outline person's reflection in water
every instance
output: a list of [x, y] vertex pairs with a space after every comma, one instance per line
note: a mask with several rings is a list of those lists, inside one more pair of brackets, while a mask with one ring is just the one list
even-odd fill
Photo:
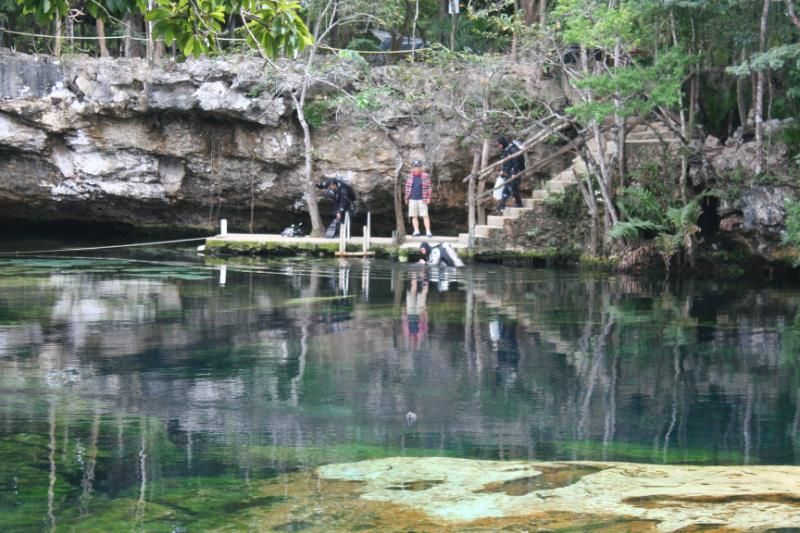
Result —
[[512, 321], [502, 321], [498, 317], [489, 322], [489, 330], [492, 348], [496, 357], [495, 375], [497, 384], [501, 384], [506, 387], [510, 387], [515, 383], [517, 376], [517, 367], [520, 359], [519, 348], [516, 335], [516, 324]]
[[420, 346], [428, 330], [426, 303], [429, 284], [424, 272], [411, 272], [410, 287], [406, 294], [406, 303], [405, 312], [403, 316], [403, 328], [404, 334], [408, 342], [408, 348], [412, 351], [416, 351]]

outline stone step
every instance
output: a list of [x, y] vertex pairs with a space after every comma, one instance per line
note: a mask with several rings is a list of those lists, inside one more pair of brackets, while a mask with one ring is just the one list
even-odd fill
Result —
[[540, 198], [526, 198], [524, 199], [523, 200], [523, 204], [524, 208], [527, 208], [532, 209], [538, 204], [544, 203], [544, 199]]
[[[549, 195], [548, 191], [544, 189], [538, 189], [532, 192], [532, 199], [535, 200], [542, 200], [546, 199]], [[523, 205], [526, 205], [526, 200], [523, 200]], [[531, 204], [530, 208], [534, 207]]]
[[[519, 218], [523, 214], [534, 211], [528, 207], [507, 207], [503, 212], [504, 216], [513, 219]], [[523, 204], [524, 206], [524, 199]]]
[[475, 238], [491, 238], [494, 233], [502, 232], [503, 228], [499, 226], [487, 225], [475, 225]]
[[514, 219], [518, 218], [521, 214], [518, 210], [523, 208], [507, 207], [502, 211], [502, 216], [507, 218]]
[[567, 185], [563, 182], [552, 182], [552, 181], [545, 184], [545, 189], [552, 193], [562, 193], [565, 189]]
[[562, 173], [557, 176], [549, 181], [549, 183], [557, 183], [565, 185], [563, 186], [568, 186], [576, 183], [574, 176], [570, 173]]
[[667, 133], [671, 133], [671, 129], [663, 123], [653, 124], [649, 126], [640, 125], [632, 129], [628, 132], [629, 134], [644, 133], [651, 133], [651, 135], [654, 130], [662, 134]]
[[680, 143], [680, 139], [672, 137], [664, 137], [663, 140], [658, 138], [638, 139], [626, 139], [626, 145], [649, 144], [659, 144], [663, 142], [667, 144], [673, 144]]
[[[487, 217], [487, 225], [492, 226], [503, 227], [506, 221], [512, 218], [502, 215], [491, 215]], [[505, 213], [507, 209], [503, 211]]]

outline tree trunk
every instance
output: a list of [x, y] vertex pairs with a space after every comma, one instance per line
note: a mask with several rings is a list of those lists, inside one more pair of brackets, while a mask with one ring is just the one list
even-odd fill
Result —
[[454, 13], [451, 16], [451, 21], [450, 44], [450, 50], [455, 52], [456, 47], [455, 43], [457, 24], [458, 14]]
[[[685, 206], [687, 199], [686, 185], [688, 176], [688, 159], [686, 154], [682, 150], [681, 155], [681, 173], [679, 179], [679, 190], [682, 202]], [[689, 139], [689, 133], [684, 102], [683, 89], [681, 86], [679, 102], [679, 110], [681, 133], [684, 139]], [[678, 46], [678, 41], [675, 26], [674, 12], [670, 10], [670, 17], [673, 41], [673, 46]]]
[[165, 43], [163, 39], [155, 40], [154, 58], [155, 62], [158, 64], [164, 63], [160, 60], [166, 56], [166, 47]]
[[[620, 115], [619, 110], [621, 103], [619, 98], [614, 98], [615, 112], [615, 126], [617, 130], [617, 157], [619, 186], [624, 187], [624, 178], [626, 170], [626, 154], [625, 150], [626, 134], [626, 125], [624, 117]], [[614, 51], [614, 64], [616, 68], [621, 68], [621, 39], [617, 38]]]
[[538, 22], [537, 0], [521, 0], [521, 6], [523, 13], [523, 19], [526, 25], [531, 25]]
[[790, 18], [793, 25], [800, 31], [800, 19], [796, 14], [793, 3], [793, 0], [784, 0], [787, 8], [787, 12]]
[[71, 54], [72, 53], [76, 53], [77, 51], [75, 47], [74, 32], [74, 20], [72, 16], [68, 15], [65, 18], [66, 24], [66, 28], [67, 40], [69, 44]]
[[133, 22], [133, 14], [126, 14], [124, 18], [125, 26], [125, 36], [123, 40], [123, 53], [124, 57], [128, 58], [132, 57], [133, 52], [134, 42], [132, 39], [133, 35], [133, 30], [132, 26]]
[[402, 26], [398, 45], [398, 49], [402, 47], [402, 42], [404, 38], [409, 35], [412, 23], [413, 17], [411, 4], [407, 1], [404, 2], [405, 8], [405, 12], [403, 18], [403, 22]]
[[96, 28], [98, 39], [99, 52], [101, 57], [109, 57], [109, 53], [105, 37], [105, 26], [104, 22], [102, 18], [98, 17], [96, 20]]
[[539, 0], [539, 23], [540, 27], [544, 27], [546, 23], [546, 18], [547, 0]]
[[590, 176], [584, 177], [574, 173], [578, 186], [591, 217], [589, 249], [590, 256], [597, 256], [597, 233], [599, 225], [599, 211]]
[[[688, 131], [684, 133], [684, 137], [689, 141], [693, 136], [696, 119], [695, 117], [698, 98], [699, 86], [699, 65], [695, 64], [691, 66], [690, 77], [688, 120]], [[698, 53], [698, 49], [694, 18], [692, 16], [690, 19], [692, 31], [692, 40], [691, 44], [693, 53]]]
[[445, 22], [447, 18], [447, 11], [448, 5], [446, 0], [439, 0], [439, 7], [438, 20], [436, 37], [437, 41], [443, 45], [445, 44]]
[[768, 93], [767, 115], [767, 121], [772, 120], [772, 111], [774, 100], [774, 87], [771, 72], [766, 73], [767, 80], [766, 84]]
[[[146, 55], [148, 63], [152, 63], [154, 59], [154, 52], [153, 29], [153, 21], [147, 21], [145, 25], [146, 35]], [[148, 14], [153, 8], [154, 0], [148, 0], [148, 4], [147, 8]]]
[[[486, 187], [486, 179], [481, 179], [478, 185], [477, 195], [478, 199], [477, 216], [477, 224], [482, 225], [486, 225], [486, 211], [482, 204], [485, 203], [479, 199], [482, 197]], [[481, 152], [481, 170], [485, 169], [489, 163], [490, 139], [484, 139]], [[492, 181], [492, 186], [494, 185]]]
[[[299, 101], [293, 94], [293, 97], [299, 122], [303, 131], [304, 143], [304, 174], [305, 188], [308, 199], [308, 206], [312, 229], [311, 234], [312, 237], [320, 237], [323, 233], [323, 226], [319, 211], [316, 188], [312, 180], [312, 148], [310, 128], [304, 115], [304, 93]], [[306, 78], [304, 84], [308, 83]]]
[[[755, 131], [757, 155], [756, 164], [756, 174], [762, 174], [764, 171], [765, 156], [763, 142], [763, 108], [764, 92], [765, 74], [764, 70], [760, 70], [757, 75], [755, 113]], [[770, 0], [764, 0], [760, 24], [759, 52], [764, 53], [766, 45], [766, 38], [768, 17], [770, 5]]]
[[419, 14], [419, 0], [415, 0], [415, 9], [413, 21], [412, 26], [411, 54], [411, 63], [414, 63], [415, 58], [416, 40], [416, 31]]
[[[740, 120], [740, 126], [744, 127], [747, 121], [747, 111], [745, 99], [745, 87], [744, 78], [738, 76], [736, 80], [737, 103], [738, 112]], [[746, 51], [744, 46], [741, 51], [741, 62], [743, 63], [746, 58]]]
[[403, 161], [402, 156], [398, 153], [396, 157], [396, 164], [394, 178], [394, 203], [396, 234], [398, 243], [402, 243], [406, 238], [403, 202], [403, 192], [402, 175]]
[[[610, 179], [605, 157], [605, 142], [599, 125], [596, 121], [592, 121], [592, 129], [597, 145], [595, 154], [590, 147], [585, 146], [586, 157], [587, 163], [592, 162], [596, 163], [591, 170], [594, 173], [604, 201], [605, 206], [604, 213], [605, 228], [604, 237], [604, 242], [608, 241], [610, 231], [618, 222], [617, 216], [613, 206], [611, 194], [609, 190]], [[581, 66], [584, 76], [588, 76], [590, 73], [589, 69], [588, 52], [586, 47], [581, 47], [580, 54], [581, 62]], [[593, 103], [593, 92], [589, 89], [585, 89], [583, 96], [584, 100], [589, 103]]]
[[599, 167], [598, 183], [604, 200], [607, 215], [610, 219], [610, 227], [607, 228], [609, 232], [618, 222], [618, 219], [613, 204], [613, 197], [610, 189], [611, 185], [610, 170], [605, 160], [605, 142], [599, 125], [595, 122], [593, 125], [593, 130], [597, 146], [598, 152], [595, 157]]
[[512, 34], [512, 38], [510, 56], [512, 62], [516, 62], [518, 45], [518, 35], [515, 30]]
[[55, 21], [55, 37], [56, 35], [54, 51], [53, 52], [56, 57], [60, 57], [62, 50], [62, 18], [60, 12], [58, 12]]
[[135, 57], [144, 57], [144, 50], [141, 41], [137, 40], [144, 32], [144, 22], [142, 16], [138, 14], [132, 13], [125, 16], [126, 28], [126, 36], [124, 45], [125, 51], [125, 56], [130, 58]]

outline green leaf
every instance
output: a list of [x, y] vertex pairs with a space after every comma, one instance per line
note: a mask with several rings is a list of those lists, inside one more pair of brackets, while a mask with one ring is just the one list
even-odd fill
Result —
[[184, 44], [183, 43], [182, 50], [185, 57], [190, 57], [194, 49], [195, 45], [195, 40], [193, 36], [189, 36]]

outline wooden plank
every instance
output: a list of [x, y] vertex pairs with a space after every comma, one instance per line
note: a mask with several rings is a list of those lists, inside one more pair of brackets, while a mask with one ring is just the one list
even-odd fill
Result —
[[[519, 151], [488, 166], [483, 169], [475, 176], [479, 181], [484, 179], [498, 167], [508, 161], [522, 156], [540, 143], [544, 141], [552, 135], [566, 128], [571, 124], [565, 121], [555, 126], [545, 126], [545, 130], [540, 131], [535, 135], [524, 143]], [[465, 183], [471, 178], [468, 176], [461, 181]]]
[[474, 240], [476, 220], [478, 205], [477, 207], [475, 184], [475, 176], [480, 168], [481, 154], [476, 152], [473, 162], [472, 173], [471, 171], [468, 187], [468, 230], [469, 234], [468, 245], [471, 248], [474, 244]]

